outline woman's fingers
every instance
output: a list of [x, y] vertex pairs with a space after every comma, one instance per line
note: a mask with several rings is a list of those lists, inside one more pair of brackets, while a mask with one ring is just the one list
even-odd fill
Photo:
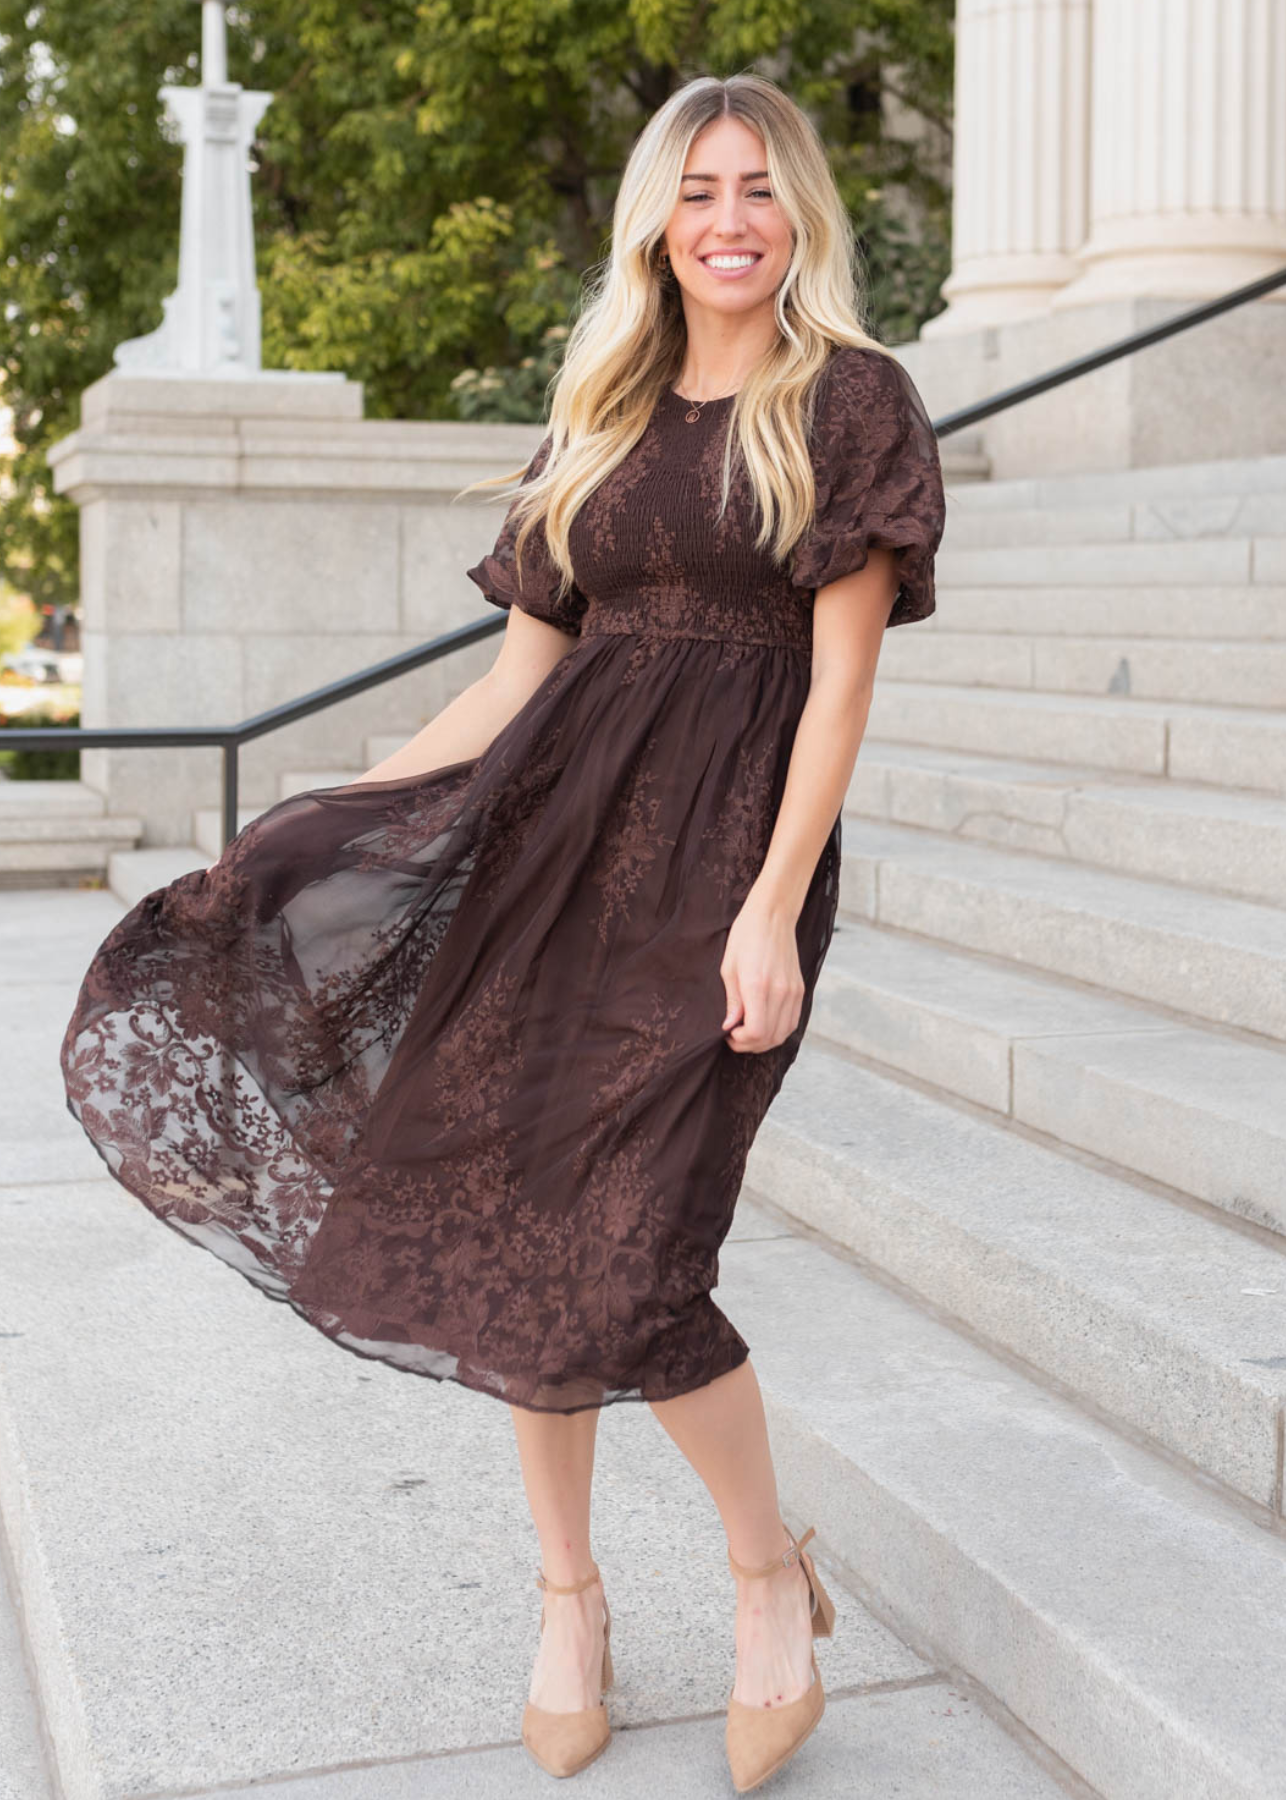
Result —
[[760, 975], [738, 983], [742, 997], [744, 1019], [728, 1035], [729, 1046], [740, 1051], [761, 1052], [782, 1043], [797, 1026], [802, 1009], [803, 987], [802, 977]]
[[782, 1043], [795, 1030], [801, 1015], [805, 986], [792, 933], [782, 933], [775, 924], [766, 927], [761, 917], [749, 910], [742, 910], [730, 929], [719, 969], [729, 1001], [722, 1028], [730, 1048], [743, 1052], [761, 1052]]
[[742, 986], [742, 1020], [729, 1035], [729, 1040], [735, 1049], [752, 1050], [766, 1048], [768, 1044], [766, 1032], [770, 1016], [762, 984], [752, 978]]
[[725, 1032], [742, 1016], [743, 1010], [740, 988], [735, 966], [728, 962], [720, 971], [725, 987], [727, 1005], [722, 1028]]

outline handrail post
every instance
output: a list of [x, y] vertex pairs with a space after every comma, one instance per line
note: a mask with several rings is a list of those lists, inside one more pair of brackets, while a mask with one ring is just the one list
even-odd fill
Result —
[[223, 784], [222, 839], [221, 850], [225, 850], [237, 832], [238, 796], [238, 762], [239, 740], [232, 735], [223, 743]]

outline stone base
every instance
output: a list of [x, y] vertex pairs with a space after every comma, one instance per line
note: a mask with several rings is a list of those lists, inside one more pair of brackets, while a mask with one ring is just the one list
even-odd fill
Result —
[[[519, 470], [540, 440], [540, 427], [364, 420], [361, 385], [338, 376], [274, 374], [237, 382], [114, 372], [92, 385], [82, 397], [82, 425], [50, 453], [56, 489], [81, 507], [85, 725], [232, 724], [412, 647], [491, 610], [463, 571], [491, 548], [503, 520], [504, 506], [483, 495], [452, 501], [471, 480]], [[371, 732], [407, 738], [490, 664], [496, 645], [485, 642], [251, 742], [240, 757], [240, 802], [261, 807], [279, 798], [278, 777], [288, 770], [335, 768], [337, 782], [364, 768], [363, 741]], [[81, 776], [104, 796], [109, 811], [142, 817], [145, 846], [191, 843], [194, 809], [221, 803], [222, 759], [218, 749], [85, 751]]]
[[[1286, 416], [1279, 397], [1286, 386], [1286, 304], [1261, 299], [1205, 322], [1023, 402], [979, 424], [993, 479], [1119, 469], [1279, 453], [1286, 450]], [[1114, 301], [938, 336], [929, 324], [920, 340], [896, 347], [935, 419], [1187, 310], [1191, 300], [1151, 298]]]

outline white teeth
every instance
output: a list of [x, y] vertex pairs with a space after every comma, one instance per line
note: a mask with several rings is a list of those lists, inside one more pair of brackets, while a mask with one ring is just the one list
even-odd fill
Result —
[[757, 260], [757, 256], [750, 254], [742, 255], [712, 255], [703, 259], [708, 265], [718, 268], [729, 269], [747, 266]]

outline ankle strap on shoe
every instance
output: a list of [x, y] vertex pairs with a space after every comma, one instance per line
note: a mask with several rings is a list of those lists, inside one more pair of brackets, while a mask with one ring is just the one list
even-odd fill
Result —
[[782, 1526], [792, 1538], [791, 1546], [779, 1556], [759, 1568], [750, 1568], [737, 1562], [728, 1551], [728, 1561], [733, 1572], [747, 1578], [752, 1578], [771, 1575], [780, 1568], [791, 1566], [798, 1561], [800, 1549], [815, 1535], [815, 1527], [809, 1527], [802, 1537], [796, 1541], [788, 1526]]
[[580, 1582], [565, 1586], [552, 1583], [547, 1579], [542, 1571], [538, 1572], [535, 1577], [536, 1585], [545, 1592], [557, 1594], [573, 1594], [584, 1590], [600, 1579], [600, 1574], [596, 1563], [592, 1573]]

